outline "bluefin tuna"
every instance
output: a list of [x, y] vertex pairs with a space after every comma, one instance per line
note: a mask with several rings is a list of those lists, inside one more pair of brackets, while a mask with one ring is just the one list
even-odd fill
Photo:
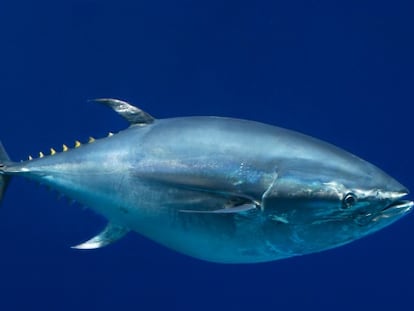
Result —
[[47, 157], [41, 152], [39, 158], [12, 163], [2, 145], [0, 149], [0, 200], [11, 178], [21, 176], [45, 185], [90, 208], [108, 220], [108, 225], [96, 236], [74, 247], [78, 249], [95, 249], [111, 244], [133, 231], [181, 253], [204, 260], [222, 263], [252, 263], [269, 261], [317, 252], [340, 246], [363, 237], [391, 224], [412, 210], [413, 202], [403, 199], [409, 192], [404, 186], [375, 166], [333, 145], [297, 132], [252, 121], [219, 117], [182, 117], [156, 120], [149, 114], [126, 102], [114, 99], [99, 99], [95, 101], [111, 108], [130, 123], [127, 129], [100, 139], [91, 138], [85, 145], [77, 141], [72, 149], [64, 145], [62, 152], [52, 151]]

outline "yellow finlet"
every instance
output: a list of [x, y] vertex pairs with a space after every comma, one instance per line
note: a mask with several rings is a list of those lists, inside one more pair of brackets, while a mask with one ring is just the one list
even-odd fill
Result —
[[64, 144], [63, 143], [62, 148], [63, 152], [65, 152], [69, 150], [69, 148]]
[[56, 153], [56, 151], [52, 148], [50, 148], [50, 153], [51, 155], [55, 155]]
[[110, 132], [108, 133], [108, 137], [110, 137], [114, 135], [114, 133]]
[[75, 148], [79, 148], [81, 145], [80, 141], [76, 140], [78, 141], [75, 141]]
[[96, 141], [95, 140], [93, 137], [89, 137], [88, 143], [92, 143]]
[[33, 158], [30, 154], [28, 157], [29, 162], [30, 161], [34, 159]]
[[39, 157], [41, 158], [45, 157], [44, 156], [43, 152], [39, 152]]

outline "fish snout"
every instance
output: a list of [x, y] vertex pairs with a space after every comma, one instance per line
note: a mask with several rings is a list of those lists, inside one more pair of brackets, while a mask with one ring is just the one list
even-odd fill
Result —
[[376, 173], [373, 173], [371, 177], [374, 183], [377, 183], [378, 189], [379, 189], [383, 192], [389, 194], [391, 199], [397, 199], [406, 196], [409, 192], [408, 188], [403, 185], [398, 181], [383, 171], [377, 168], [375, 168]]

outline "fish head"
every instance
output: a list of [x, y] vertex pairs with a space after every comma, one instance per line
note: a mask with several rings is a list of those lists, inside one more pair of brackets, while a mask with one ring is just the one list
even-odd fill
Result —
[[263, 211], [268, 214], [268, 219], [272, 219], [279, 228], [283, 225], [291, 231], [290, 241], [296, 241], [299, 246], [299, 253], [313, 252], [338, 246], [345, 244], [386, 227], [411, 211], [414, 203], [403, 199], [409, 192], [406, 187], [377, 167], [345, 151], [330, 146], [323, 152], [319, 152], [318, 156], [298, 159], [288, 159], [279, 165], [278, 177], [263, 197]]

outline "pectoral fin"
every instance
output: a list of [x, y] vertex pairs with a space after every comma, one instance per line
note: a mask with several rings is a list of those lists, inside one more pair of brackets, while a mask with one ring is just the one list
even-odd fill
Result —
[[187, 213], [193, 213], [214, 214], [225, 214], [242, 213], [247, 212], [252, 210], [256, 210], [257, 206], [254, 204], [249, 204], [251, 203], [247, 204], [244, 204], [236, 206], [219, 209], [213, 210], [204, 210], [206, 211], [198, 210], [180, 210], [180, 212]]
[[108, 245], [120, 239], [127, 234], [129, 230], [121, 226], [109, 223], [104, 230], [97, 235], [91, 239], [85, 242], [78, 245], [71, 247], [77, 249], [95, 249], [103, 247]]

